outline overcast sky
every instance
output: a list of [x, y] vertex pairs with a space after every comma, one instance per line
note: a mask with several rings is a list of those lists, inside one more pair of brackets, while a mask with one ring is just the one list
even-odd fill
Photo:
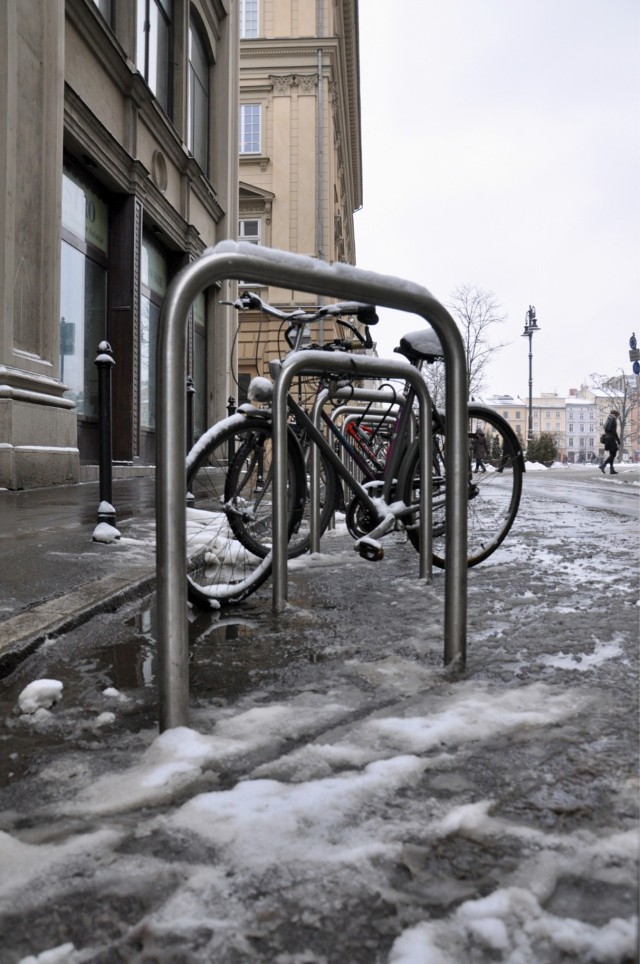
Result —
[[[363, 0], [359, 3], [364, 192], [364, 208], [355, 217], [358, 266], [422, 283], [445, 305], [456, 286], [470, 283], [493, 292], [509, 318], [492, 340], [512, 342], [492, 362], [487, 387], [489, 392], [528, 396], [528, 339], [521, 337], [528, 305], [535, 305], [540, 330], [533, 338], [533, 391], [567, 393], [594, 373], [631, 372], [627, 347], [632, 330], [640, 336], [640, 4], [633, 0], [396, 0], [391, 8], [386, 0]], [[402, 332], [420, 327], [413, 316], [393, 313], [375, 329], [381, 355], [390, 353]]]

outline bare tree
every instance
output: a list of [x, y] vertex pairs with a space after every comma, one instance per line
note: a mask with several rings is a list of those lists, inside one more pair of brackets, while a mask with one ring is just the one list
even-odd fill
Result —
[[[506, 319], [501, 306], [492, 292], [470, 284], [464, 284], [455, 289], [447, 306], [457, 324], [463, 339], [465, 350], [468, 391], [468, 397], [481, 394], [488, 365], [493, 353], [505, 346], [508, 342], [494, 344], [489, 341], [490, 328], [495, 325], [503, 323]], [[442, 406], [444, 399], [444, 363], [439, 362], [422, 369], [435, 405]]]
[[492, 327], [505, 321], [506, 317], [493, 292], [468, 284], [463, 284], [454, 291], [448, 306], [459, 327], [464, 341], [466, 358], [468, 390], [469, 397], [481, 393], [487, 368], [493, 353], [505, 346], [507, 342], [492, 345], [489, 341], [489, 332]]
[[625, 447], [625, 442], [629, 427], [634, 417], [637, 425], [640, 406], [640, 378], [635, 375], [626, 375], [622, 369], [618, 369], [619, 374], [615, 376], [606, 376], [596, 373], [590, 373], [591, 388], [610, 399], [612, 407], [616, 408], [620, 413], [619, 425], [620, 447], [618, 461], [622, 459]]

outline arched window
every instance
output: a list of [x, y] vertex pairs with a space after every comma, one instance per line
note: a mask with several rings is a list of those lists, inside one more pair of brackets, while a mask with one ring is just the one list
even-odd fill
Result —
[[208, 174], [209, 149], [209, 88], [210, 66], [200, 28], [192, 15], [190, 20], [189, 39], [189, 96], [188, 119], [188, 147], [197, 162], [205, 173]]

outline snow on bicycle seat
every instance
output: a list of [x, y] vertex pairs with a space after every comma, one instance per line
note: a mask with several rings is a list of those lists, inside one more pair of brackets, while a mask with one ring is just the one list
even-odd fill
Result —
[[399, 347], [395, 350], [411, 360], [415, 360], [420, 359], [432, 363], [436, 360], [444, 357], [444, 353], [440, 342], [433, 329], [427, 328], [408, 333], [401, 338]]

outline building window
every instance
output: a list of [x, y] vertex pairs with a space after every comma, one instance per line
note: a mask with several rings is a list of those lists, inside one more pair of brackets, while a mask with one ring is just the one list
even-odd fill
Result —
[[103, 17], [108, 24], [112, 27], [112, 0], [94, 0], [94, 2]]
[[259, 34], [258, 31], [259, 9], [259, 0], [240, 0], [240, 39], [246, 39], [257, 38]]
[[162, 301], [167, 289], [168, 277], [167, 263], [162, 253], [144, 236], [141, 254], [140, 339], [139, 391], [140, 395], [140, 427], [144, 430], [154, 429], [156, 422], [156, 356], [158, 325]]
[[61, 380], [67, 387], [65, 395], [76, 403], [78, 415], [90, 419], [98, 419], [98, 373], [95, 360], [100, 342], [106, 338], [106, 299], [108, 236], [108, 206], [92, 188], [66, 170], [63, 174], [60, 317], [60, 362]]
[[521, 418], [521, 413], [520, 411], [516, 411], [515, 414], [515, 418], [516, 420], [520, 420]]
[[247, 104], [241, 106], [240, 113], [239, 150], [240, 154], [259, 154], [261, 149], [261, 108], [259, 104]]
[[200, 30], [191, 17], [189, 36], [189, 99], [188, 122], [188, 147], [197, 162], [204, 172], [208, 174], [209, 138], [209, 63]]
[[239, 240], [256, 244], [260, 244], [260, 223], [258, 219], [244, 219], [239, 221]]
[[137, 43], [137, 66], [148, 85], [165, 111], [170, 115], [171, 37], [172, 0], [138, 0]]

